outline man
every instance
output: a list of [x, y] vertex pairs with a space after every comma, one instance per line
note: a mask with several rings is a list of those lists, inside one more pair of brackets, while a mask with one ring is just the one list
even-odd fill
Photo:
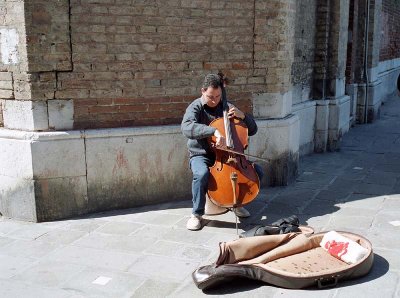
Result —
[[[222, 92], [221, 86], [222, 82], [219, 76], [215, 74], [210, 74], [205, 77], [201, 90], [202, 96], [191, 103], [187, 108], [181, 124], [182, 133], [189, 139], [187, 144], [190, 156], [190, 167], [193, 173], [192, 188], [192, 197], [193, 205], [192, 214], [187, 223], [187, 229], [192, 230], [198, 230], [202, 228], [202, 217], [205, 212], [206, 197], [209, 174], [209, 167], [213, 165], [215, 160], [215, 155], [208, 142], [208, 138], [214, 135], [216, 138], [216, 146], [226, 146], [226, 140], [218, 130], [208, 125], [216, 118], [223, 117]], [[229, 110], [228, 114], [229, 118], [235, 117], [244, 121], [248, 129], [248, 135], [251, 136], [257, 132], [257, 127], [256, 123], [251, 115], [245, 114], [233, 105], [229, 104]], [[251, 215], [245, 208], [241, 207], [235, 209], [235, 214], [239, 217], [247, 217]], [[255, 168], [261, 180], [262, 172], [260, 167], [256, 166]]]

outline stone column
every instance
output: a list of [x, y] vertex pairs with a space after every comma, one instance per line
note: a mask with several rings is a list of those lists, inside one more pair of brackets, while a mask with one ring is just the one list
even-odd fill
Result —
[[350, 105], [350, 100], [349, 96], [345, 95], [345, 74], [346, 58], [348, 26], [349, 0], [341, 0], [339, 1], [319, 1], [317, 12], [317, 30], [315, 64], [314, 97], [317, 101], [317, 113], [315, 139], [315, 151], [320, 152], [336, 150], [340, 147], [340, 141], [343, 134], [348, 131], [349, 127]]
[[291, 68], [294, 58], [294, 39], [295, 1], [271, 1], [266, 0], [262, 1], [255, 1], [254, 50], [254, 75], [261, 75], [265, 77], [265, 88], [253, 95], [253, 113], [257, 120], [259, 131], [255, 137], [251, 138], [250, 152], [253, 154], [267, 158], [272, 161], [264, 166], [268, 185], [286, 185], [296, 177], [297, 173], [299, 150], [299, 123], [298, 116], [292, 114]]
[[[359, 123], [366, 123], [365, 114], [367, 114], [367, 122], [371, 122], [378, 117], [382, 101], [380, 89], [382, 83], [378, 76], [379, 70], [379, 52], [381, 32], [381, 20], [382, 0], [371, 1], [370, 0], [369, 12], [368, 35], [367, 50], [365, 50], [365, 29], [367, 17], [366, 5], [365, 1], [359, 2], [359, 10], [357, 54], [357, 63], [355, 73], [355, 80], [358, 84], [358, 99], [357, 118]], [[367, 73], [365, 73], [364, 63], [367, 58]], [[366, 105], [367, 107], [367, 113], [365, 113]], [[367, 57], [365, 54], [367, 51]]]
[[358, 28], [359, 8], [359, 1], [350, 0], [349, 14], [348, 35], [347, 57], [346, 74], [346, 94], [350, 96], [350, 124], [353, 125], [356, 123], [357, 107], [357, 97], [358, 85], [355, 80], [355, 69], [357, 62], [357, 42], [358, 30], [361, 30]]
[[0, 19], [1, 24], [0, 35], [1, 56], [0, 67], [0, 92], [3, 128], [0, 129], [0, 212], [5, 216], [32, 221], [40, 221], [85, 213], [87, 200], [87, 185], [85, 163], [84, 141], [79, 131], [71, 132], [57, 132], [53, 130], [67, 130], [73, 128], [73, 114], [72, 99], [55, 99], [58, 73], [72, 71], [71, 52], [71, 44], [69, 28], [69, 0], [56, 1], [46, 0], [30, 1], [16, 0], [1, 2], [0, 9], [4, 13]]
[[70, 35], [69, 30], [69, 0], [58, 1], [42, 0], [40, 1], [15, 1], [10, 3], [3, 24], [8, 29], [2, 29], [2, 47], [7, 49], [9, 58], [3, 56], [2, 65], [2, 71], [7, 72], [8, 79], [11, 83], [7, 88], [8, 92], [7, 96], [3, 96], [3, 118], [4, 128], [29, 131], [42, 131], [52, 129], [71, 129], [73, 120], [70, 113], [72, 101], [67, 99], [54, 101], [57, 81], [57, 72], [72, 71]]

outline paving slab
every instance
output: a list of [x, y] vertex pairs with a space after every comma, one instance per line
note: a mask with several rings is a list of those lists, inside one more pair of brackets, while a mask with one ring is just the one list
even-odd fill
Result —
[[117, 235], [98, 233], [94, 232], [87, 235], [81, 238], [74, 242], [74, 246], [81, 247], [92, 248], [110, 251], [117, 251], [135, 253], [139, 253], [145, 250], [149, 246], [154, 244], [157, 240], [157, 238], [150, 235], [144, 237], [140, 237], [133, 235], [131, 236]]
[[36, 285], [32, 286], [31, 284], [27, 284], [23, 282], [18, 281], [4, 280], [0, 279], [0, 283], [1, 293], [3, 297], [29, 297], [52, 298], [56, 297], [58, 298], [62, 298], [79, 297], [78, 293], [73, 291], [56, 288], [51, 288], [45, 287], [41, 285]]
[[42, 241], [15, 240], [15, 241], [3, 246], [0, 253], [7, 255], [17, 257], [25, 257], [33, 259], [37, 259], [42, 258], [59, 248], [59, 245], [53, 243], [49, 243]]
[[65, 282], [78, 274], [87, 267], [81, 265], [75, 264], [69, 264], [67, 265], [63, 262], [57, 262], [48, 260], [44, 260], [34, 264], [34, 265], [13, 276], [10, 280], [21, 281], [34, 285], [38, 284], [47, 287], [58, 287], [65, 283]]
[[28, 267], [34, 264], [36, 261], [35, 259], [23, 257], [17, 257], [1, 254], [0, 255], [0, 279], [7, 279], [12, 277], [20, 272], [24, 270]]
[[55, 244], [58, 245], [65, 245], [70, 244], [84, 236], [88, 233], [87, 231], [79, 230], [68, 229], [68, 227], [63, 227], [61, 228], [56, 230], [52, 230], [38, 237], [36, 240], [43, 242], [48, 243], [51, 245]]
[[54, 252], [47, 256], [48, 259], [53, 261], [64, 262], [66, 265], [71, 264], [75, 264], [109, 269], [118, 270], [125, 270], [141, 256], [131, 253], [127, 253], [112, 251], [103, 250], [91, 248], [72, 246], [67, 246]]
[[140, 275], [133, 274], [126, 272], [118, 272], [107, 269], [88, 268], [76, 273], [76, 274], [62, 285], [62, 287], [71, 290], [81, 293], [83, 297], [131, 297], [138, 288], [145, 282], [145, 278]]
[[132, 264], [128, 270], [131, 273], [145, 277], [150, 278], [154, 278], [163, 280], [167, 281], [178, 282], [183, 280], [189, 276], [195, 267], [196, 268], [199, 264], [199, 262], [176, 258], [160, 256], [150, 255], [145, 255], [140, 257], [137, 261]]
[[149, 279], [147, 279], [134, 293], [131, 297], [141, 298], [154, 297], [168, 297], [172, 292], [176, 290], [180, 284], [181, 283], [175, 282], [169, 282], [157, 280]]
[[[345, 286], [339, 288], [336, 295], [333, 297], [338, 298], [343, 298], [366, 297], [395, 297], [394, 293], [396, 289], [399, 278], [398, 273], [388, 272], [385, 275], [371, 280], [368, 278], [363, 279], [352, 282], [348, 282]], [[373, 275], [373, 272], [370, 273]]]

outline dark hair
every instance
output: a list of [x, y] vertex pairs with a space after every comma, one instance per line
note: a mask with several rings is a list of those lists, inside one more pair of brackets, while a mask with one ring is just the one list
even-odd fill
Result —
[[202, 88], [206, 90], [209, 87], [216, 88], [221, 87], [221, 79], [219, 75], [215, 74], [209, 74], [205, 76], [202, 86]]

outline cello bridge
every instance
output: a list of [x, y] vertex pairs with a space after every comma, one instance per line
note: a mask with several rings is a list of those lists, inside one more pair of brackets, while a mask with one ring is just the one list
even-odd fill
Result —
[[237, 161], [236, 157], [234, 157], [230, 156], [227, 160], [227, 163], [237, 165]]

